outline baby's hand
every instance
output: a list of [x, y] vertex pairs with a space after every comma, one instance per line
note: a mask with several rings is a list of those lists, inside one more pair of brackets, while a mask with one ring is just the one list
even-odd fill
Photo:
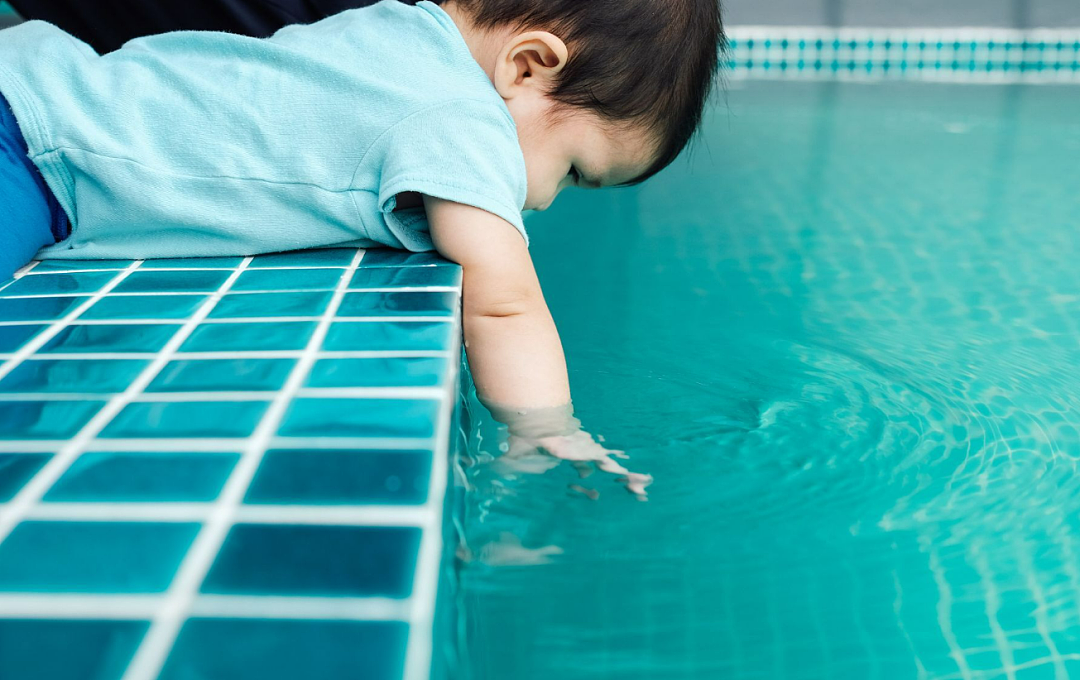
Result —
[[570, 461], [584, 477], [591, 473], [590, 463], [606, 473], [619, 475], [618, 480], [641, 501], [647, 500], [646, 487], [652, 483], [653, 479], [651, 475], [632, 472], [615, 460], [629, 458], [625, 452], [607, 449], [593, 439], [589, 433], [583, 430], [578, 430], [571, 434], [533, 438], [511, 435], [510, 451], [535, 450], [543, 450], [555, 458]]

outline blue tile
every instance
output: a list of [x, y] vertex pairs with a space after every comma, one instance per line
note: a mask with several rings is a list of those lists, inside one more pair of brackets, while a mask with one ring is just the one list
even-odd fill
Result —
[[251, 504], [354, 505], [365, 504], [421, 504], [427, 499], [433, 453], [429, 451], [313, 450], [272, 450], [267, 452], [249, 488], [245, 502]]
[[0, 299], [0, 321], [50, 321], [64, 316], [73, 307], [84, 302], [86, 298], [72, 297], [46, 297], [42, 298], [6, 299]]
[[129, 404], [109, 423], [101, 434], [102, 438], [215, 438], [248, 437], [254, 430], [270, 402], [259, 401], [255, 402], [139, 402]]
[[44, 496], [45, 502], [208, 502], [216, 499], [240, 455], [233, 453], [110, 452], [89, 452], [81, 455]]
[[140, 269], [183, 268], [219, 268], [234, 269], [242, 263], [243, 257], [209, 257], [207, 258], [176, 258], [149, 260], [140, 265]]
[[18, 350], [47, 326], [42, 325], [19, 325], [15, 326], [0, 326], [0, 353], [10, 353], [18, 351]]
[[421, 530], [413, 527], [392, 527], [236, 524], [230, 531], [201, 588], [201, 592], [216, 594], [373, 597], [378, 596], [402, 598], [410, 594]]
[[337, 322], [332, 324], [323, 343], [323, 349], [330, 351], [441, 351], [449, 349], [455, 332], [455, 324], [443, 322]]
[[296, 680], [301, 678], [324, 680], [400, 680], [403, 674], [408, 625], [402, 622], [367, 622], [310, 620], [214, 619], [193, 618], [185, 622], [159, 680]]
[[122, 620], [89, 620], [3, 619], [0, 623], [0, 677], [9, 680], [120, 680], [128, 664], [149, 626], [149, 622]]
[[248, 270], [242, 273], [231, 290], [244, 291], [307, 290], [332, 290], [336, 288], [342, 277], [345, 269], [266, 269], [262, 270]]
[[[227, 359], [223, 360], [174, 360], [166, 365], [147, 388], [145, 392], [226, 391], [249, 391], [278, 390], [283, 386], [296, 361], [291, 359]], [[0, 389], [4, 383], [0, 380]]]
[[344, 267], [350, 264], [356, 252], [354, 249], [342, 249], [338, 248], [288, 252], [258, 256], [250, 263], [249, 268], [277, 267], [308, 267], [317, 266]]
[[10, 453], [0, 453], [0, 502], [6, 502], [12, 499], [51, 457], [50, 454]]
[[25, 360], [0, 381], [0, 392], [87, 393], [100, 394], [124, 391], [129, 385], [150, 362], [140, 360]]
[[407, 251], [386, 248], [368, 249], [358, 266], [362, 268], [373, 267], [386, 267], [444, 265], [452, 264], [434, 252], [411, 253]]
[[0, 292], [1, 296], [28, 295], [73, 294], [91, 294], [99, 290], [116, 276], [116, 272], [88, 272], [86, 273], [28, 275], [19, 279]]
[[0, 546], [0, 591], [13, 592], [146, 593], [164, 592], [168, 587], [176, 569], [201, 525], [194, 523], [28, 521], [18, 525]]
[[[317, 361], [313, 367], [307, 381], [307, 386], [318, 388], [355, 387], [433, 387], [438, 386], [446, 374], [447, 362], [446, 358], [363, 358], [361, 359], [326, 359]], [[0, 389], [4, 385], [0, 381]]]
[[189, 318], [208, 298], [204, 295], [115, 295], [110, 294], [100, 299], [84, 313], [80, 315], [80, 319], [105, 320], [154, 319], [168, 320]]
[[106, 269], [121, 270], [126, 268], [133, 263], [129, 260], [68, 260], [59, 259], [55, 260], [44, 260], [39, 262], [32, 271], [36, 272], [49, 271], [73, 271], [95, 269]]
[[387, 267], [379, 268], [357, 269], [349, 285], [349, 289], [370, 288], [417, 287], [430, 286], [459, 286], [461, 282], [461, 270], [457, 267], [406, 267], [400, 268]]
[[180, 348], [182, 352], [230, 351], [298, 350], [305, 348], [317, 325], [315, 322], [284, 322], [282, 323], [245, 323], [205, 324], [198, 326]]
[[182, 327], [178, 324], [153, 324], [109, 325], [74, 325], [66, 327], [44, 345], [40, 353], [88, 353], [111, 352], [156, 352], [163, 348], [177, 331]]
[[317, 292], [285, 293], [254, 293], [225, 295], [211, 311], [210, 318], [232, 318], [277, 317], [289, 316], [296, 317], [316, 317], [322, 315], [333, 295], [333, 291], [321, 291]]
[[432, 400], [385, 399], [296, 399], [290, 405], [279, 431], [281, 436], [308, 437], [395, 437], [420, 438], [432, 436], [439, 402]]
[[337, 315], [339, 317], [382, 317], [405, 316], [450, 316], [457, 309], [458, 295], [454, 292], [360, 292], [346, 294]]
[[126, 277], [114, 290], [118, 292], [159, 292], [164, 293], [187, 292], [215, 292], [231, 274], [231, 272], [210, 270], [200, 271], [145, 271], [137, 270]]
[[100, 410], [105, 401], [20, 401], [18, 402], [4, 402], [0, 408], [0, 440], [70, 439]]

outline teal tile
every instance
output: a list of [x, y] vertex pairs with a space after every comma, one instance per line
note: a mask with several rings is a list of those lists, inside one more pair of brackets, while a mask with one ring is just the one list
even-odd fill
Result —
[[193, 618], [184, 623], [159, 680], [294, 680], [302, 678], [325, 680], [400, 680], [403, 674], [408, 625], [403, 622], [375, 622], [300, 620]]
[[354, 249], [324, 249], [288, 252], [258, 256], [254, 259], [248, 268], [281, 267], [313, 267], [317, 266], [344, 267], [350, 264], [356, 252]]
[[230, 531], [201, 588], [201, 592], [211, 594], [335, 597], [407, 597], [411, 591], [421, 530], [413, 527], [393, 527], [237, 524]]
[[349, 289], [439, 286], [461, 286], [461, 270], [457, 267], [427, 267], [376, 267], [357, 270], [349, 284]]
[[359, 265], [360, 268], [377, 267], [407, 267], [441, 265], [448, 265], [452, 264], [434, 252], [428, 252], [412, 253], [407, 251], [385, 248], [367, 249]]
[[0, 619], [0, 677], [9, 680], [120, 680], [149, 626], [148, 621], [114, 620], [94, 620]]
[[[296, 362], [291, 359], [229, 359], [225, 360], [175, 360], [168, 363], [145, 390], [149, 392], [222, 391], [250, 391], [277, 390], [282, 387]], [[4, 383], [0, 380], [0, 389]]]
[[444, 351], [450, 348], [456, 328], [451, 322], [402, 322], [377, 321], [373, 322], [335, 322], [330, 326], [322, 347], [328, 351]]
[[432, 436], [439, 403], [434, 400], [386, 399], [324, 399], [308, 398], [294, 400], [289, 407], [279, 431], [281, 436], [310, 437], [392, 437], [419, 438]]
[[44, 345], [40, 353], [50, 353], [155, 352], [161, 350], [181, 327], [181, 324], [152, 324], [112, 325], [74, 325], [66, 327]]
[[231, 290], [242, 291], [309, 290], [332, 290], [336, 288], [344, 273], [345, 269], [257, 269], [244, 271], [233, 286]]
[[85, 393], [101, 394], [124, 391], [150, 362], [142, 360], [41, 360], [25, 360], [0, 381], [0, 392]]
[[0, 298], [0, 321], [50, 321], [64, 316], [73, 307], [84, 302], [86, 298], [72, 297], [45, 297], [41, 298], [7, 299]]
[[186, 268], [217, 268], [234, 269], [242, 263], [243, 257], [209, 257], [207, 258], [175, 258], [148, 260], [141, 265], [139, 269]]
[[201, 526], [195, 523], [28, 521], [18, 525], [0, 546], [0, 592], [79, 593], [157, 593], [167, 590], [175, 571]]
[[100, 410], [105, 401], [20, 401], [16, 402], [4, 402], [0, 408], [0, 440], [70, 439]]
[[265, 401], [247, 402], [138, 402], [129, 404], [109, 423], [101, 434], [102, 438], [217, 438], [246, 437], [252, 434], [269, 403]]
[[426, 451], [312, 450], [272, 450], [267, 452], [248, 490], [244, 503], [259, 504], [345, 505], [376, 504], [421, 504], [427, 499], [433, 453]]
[[209, 316], [214, 319], [221, 318], [284, 317], [316, 317], [323, 314], [333, 295], [333, 291], [318, 291], [313, 292], [281, 293], [250, 293], [225, 295], [215, 306]]
[[24, 276], [0, 292], [1, 296], [34, 295], [83, 294], [91, 294], [96, 292], [116, 277], [116, 272], [86, 272], [84, 273], [65, 273], [30, 275]]
[[382, 317], [405, 316], [450, 316], [456, 311], [458, 303], [458, 294], [454, 292], [361, 292], [346, 294], [337, 315], [339, 317]]
[[183, 352], [292, 350], [304, 349], [316, 328], [316, 322], [285, 322], [281, 323], [243, 323], [205, 324], [198, 326], [179, 349]]
[[102, 320], [153, 319], [169, 320], [187, 318], [195, 313], [208, 297], [204, 295], [116, 295], [109, 294], [100, 299], [79, 317], [83, 319]]
[[233, 272], [212, 270], [198, 271], [147, 271], [137, 270], [126, 277], [114, 290], [118, 292], [155, 292], [166, 293], [189, 292], [215, 292]]
[[89, 452], [81, 455], [44, 496], [45, 502], [208, 502], [216, 499], [239, 457], [234, 453], [111, 452]]
[[307, 386], [318, 388], [351, 387], [431, 387], [438, 386], [446, 374], [447, 360], [443, 358], [363, 358], [361, 359], [325, 359], [317, 361], [313, 367], [307, 381]]
[[43, 325], [28, 325], [0, 326], [0, 353], [12, 353], [17, 351], [42, 330], [47, 327]]
[[0, 502], [6, 502], [12, 499], [51, 457], [50, 454], [14, 453], [0, 453]]
[[36, 272], [51, 271], [73, 271], [93, 269], [105, 269], [120, 270], [125, 269], [132, 264], [132, 261], [126, 260], [69, 260], [57, 259], [55, 260], [43, 260], [38, 263], [32, 271]]

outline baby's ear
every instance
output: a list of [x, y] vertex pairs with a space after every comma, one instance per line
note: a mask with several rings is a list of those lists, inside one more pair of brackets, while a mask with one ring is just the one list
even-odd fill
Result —
[[496, 63], [493, 81], [497, 90], [504, 99], [510, 99], [528, 89], [538, 88], [545, 93], [551, 89], [557, 75], [564, 67], [568, 59], [568, 48], [562, 40], [549, 32], [541, 31], [530, 31], [516, 35], [510, 39], [501, 51]]

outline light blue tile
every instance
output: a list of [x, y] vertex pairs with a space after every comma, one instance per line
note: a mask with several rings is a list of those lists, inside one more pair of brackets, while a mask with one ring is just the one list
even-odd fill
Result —
[[264, 293], [230, 294], [224, 296], [211, 311], [210, 318], [239, 318], [301, 316], [305, 317], [320, 316], [325, 310], [333, 295], [333, 291], [319, 291], [315, 292], [285, 293]]
[[197, 327], [181, 347], [181, 352], [232, 351], [291, 350], [297, 350], [305, 348], [317, 325], [315, 322], [286, 322], [282, 323], [240, 323], [204, 324]]
[[134, 653], [149, 626], [147, 621], [109, 620], [2, 619], [0, 623], [0, 678], [7, 680], [120, 680]]
[[138, 402], [127, 405], [106, 427], [100, 435], [104, 438], [217, 438], [246, 437], [252, 434], [269, 403], [265, 401], [239, 402]]
[[308, 290], [332, 290], [336, 288], [345, 270], [341, 269], [265, 269], [261, 270], [248, 270], [242, 273], [231, 290], [241, 291]]
[[230, 531], [201, 588], [201, 592], [215, 594], [338, 597], [407, 597], [411, 591], [421, 530], [413, 527], [392, 527], [236, 524]]
[[339, 317], [383, 317], [406, 316], [451, 316], [458, 306], [458, 294], [453, 292], [359, 292], [346, 294], [337, 315]]
[[279, 432], [283, 436], [310, 437], [386, 437], [421, 438], [432, 436], [439, 403], [433, 400], [387, 399], [326, 399], [306, 398], [294, 400], [289, 407]]
[[38, 263], [32, 271], [36, 272], [49, 271], [74, 271], [92, 269], [104, 269], [121, 270], [126, 268], [133, 263], [128, 260], [43, 260]]
[[453, 324], [445, 322], [335, 322], [330, 326], [322, 347], [328, 351], [442, 351], [450, 348], [455, 328]]
[[364, 269], [357, 269], [349, 285], [349, 289], [438, 286], [459, 286], [461, 282], [461, 270], [457, 267], [434, 267], [427, 266], [398, 268], [388, 267], [376, 267]]
[[447, 361], [443, 358], [363, 358], [361, 359], [325, 359], [317, 361], [313, 367], [307, 382], [308, 387], [324, 388], [341, 387], [434, 387], [439, 385], [446, 373]]
[[249, 268], [278, 267], [311, 267], [315, 266], [344, 267], [350, 264], [356, 252], [354, 249], [321, 249], [317, 250], [298, 251], [258, 256], [250, 263]]
[[41, 325], [31, 325], [6, 326], [0, 326], [0, 353], [9, 353], [18, 351], [18, 350], [47, 326]]
[[183, 268], [219, 268], [234, 269], [242, 263], [243, 258], [237, 257], [224, 257], [218, 258], [210, 257], [208, 258], [178, 258], [147, 260], [140, 265], [140, 269]]
[[200, 271], [145, 271], [137, 270], [126, 277], [114, 290], [118, 292], [156, 292], [165, 293], [188, 292], [215, 292], [231, 274], [231, 272], [210, 270]]
[[312, 450], [272, 450], [267, 452], [249, 488], [245, 502], [251, 504], [351, 505], [370, 504], [421, 504], [427, 499], [433, 453], [426, 451]]
[[81, 455], [44, 496], [45, 502], [207, 502], [215, 500], [240, 456], [235, 453], [107, 452], [89, 452]]
[[176, 569], [201, 525], [193, 523], [26, 521], [18, 525], [0, 546], [0, 592], [81, 593], [156, 593], [166, 591]]
[[4, 402], [0, 408], [0, 440], [70, 439], [104, 406], [105, 401], [19, 401], [17, 402]]
[[225, 360], [175, 360], [168, 363], [159, 373], [145, 391], [149, 392], [222, 391], [247, 391], [278, 390], [283, 386], [296, 361], [291, 359], [229, 359]]
[[181, 326], [177, 324], [157, 324], [109, 325], [75, 325], [66, 327], [44, 345], [40, 352], [45, 353], [88, 353], [111, 352], [156, 352], [164, 347]]
[[129, 385], [150, 362], [142, 360], [25, 360], [0, 381], [0, 393], [23, 392], [103, 394], [124, 391]]
[[153, 319], [171, 320], [189, 318], [208, 298], [204, 295], [110, 295], [100, 299], [79, 317], [83, 319], [102, 320]]
[[52, 456], [50, 454], [14, 453], [0, 453], [0, 502], [10, 501]]
[[42, 298], [14, 299], [0, 299], [0, 321], [50, 321], [64, 316], [73, 307], [84, 302], [86, 298], [72, 297], [46, 297]]
[[86, 272], [86, 273], [26, 275], [17, 280], [8, 287], [0, 291], [0, 296], [79, 294], [93, 294], [116, 277], [116, 272]]
[[368, 249], [358, 266], [362, 268], [375, 267], [406, 267], [440, 265], [448, 265], [452, 264], [434, 252], [411, 253], [407, 251], [386, 248]]

